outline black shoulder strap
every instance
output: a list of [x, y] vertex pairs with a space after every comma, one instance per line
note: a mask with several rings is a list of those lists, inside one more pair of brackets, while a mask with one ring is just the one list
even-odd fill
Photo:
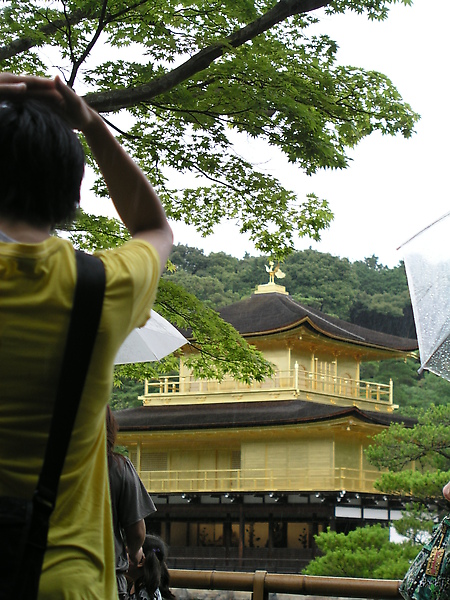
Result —
[[105, 285], [105, 272], [102, 261], [98, 258], [76, 250], [77, 276], [72, 311], [61, 372], [59, 378], [54, 411], [41, 474], [36, 492], [43, 502], [54, 505], [59, 481], [70, 440], [93, 349], [102, 310]]
[[105, 272], [101, 259], [76, 251], [77, 279], [75, 289], [71, 317], [62, 365], [58, 383], [56, 398], [42, 470], [33, 499], [33, 516], [29, 534], [28, 543], [43, 552], [46, 546], [48, 521], [56, 501], [58, 485], [84, 385], [101, 316], [105, 284]]
[[30, 522], [26, 542], [24, 557], [28, 567], [17, 582], [15, 596], [20, 600], [29, 600], [37, 598], [41, 569], [46, 548], [50, 516], [55, 506], [58, 486], [73, 428], [89, 365], [101, 315], [105, 285], [105, 272], [101, 259], [76, 251], [77, 276], [70, 322], [64, 355], [58, 383], [56, 398], [42, 470], [33, 498]]
[[101, 315], [105, 285], [105, 274], [102, 261], [96, 257], [76, 250], [77, 277], [72, 310], [62, 367], [59, 378], [55, 404], [43, 466], [35, 494], [35, 500], [41, 501], [54, 507], [59, 479], [61, 474], [80, 400], [83, 390]]
[[101, 259], [76, 251], [77, 275], [72, 310], [62, 365], [57, 388], [55, 404], [41, 473], [33, 498], [30, 523], [26, 540], [25, 553], [27, 568], [17, 582], [15, 597], [21, 600], [37, 598], [40, 578], [47, 541], [50, 516], [55, 506], [59, 481], [64, 464], [88, 369], [102, 311], [106, 276]]

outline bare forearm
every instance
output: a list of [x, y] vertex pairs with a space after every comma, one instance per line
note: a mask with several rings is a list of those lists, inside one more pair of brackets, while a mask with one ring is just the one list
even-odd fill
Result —
[[119, 215], [133, 236], [141, 231], [156, 229], [170, 229], [161, 203], [155, 191], [146, 177], [135, 162], [123, 149], [109, 130], [99, 115], [95, 114], [88, 126], [83, 129], [83, 133], [91, 149], [107, 185], [110, 195]]
[[145, 523], [143, 519], [125, 529], [125, 534], [127, 543], [127, 547], [130, 558], [134, 562], [140, 550], [145, 539]]

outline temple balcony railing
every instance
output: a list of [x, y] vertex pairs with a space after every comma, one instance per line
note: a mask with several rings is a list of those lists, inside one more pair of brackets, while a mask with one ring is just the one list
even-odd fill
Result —
[[153, 493], [199, 493], [206, 492], [211, 493], [268, 492], [298, 492], [316, 490], [338, 491], [342, 490], [358, 493], [377, 493], [374, 487], [374, 482], [380, 475], [380, 471], [347, 468], [321, 469], [299, 468], [292, 468], [283, 473], [279, 470], [263, 469], [245, 469], [197, 470], [191, 469], [151, 471], [141, 470], [137, 467], [139, 474], [146, 488]]
[[263, 381], [246, 384], [227, 378], [221, 381], [212, 379], [200, 380], [190, 376], [166, 376], [156, 380], [146, 380], [144, 396], [141, 397], [144, 405], [174, 404], [189, 404], [198, 402], [219, 403], [223, 402], [244, 401], [282, 400], [298, 398], [325, 403], [375, 407], [390, 413], [394, 409], [392, 380], [385, 384], [305, 371], [296, 364], [294, 368], [287, 371], [276, 371], [272, 378], [268, 378]]

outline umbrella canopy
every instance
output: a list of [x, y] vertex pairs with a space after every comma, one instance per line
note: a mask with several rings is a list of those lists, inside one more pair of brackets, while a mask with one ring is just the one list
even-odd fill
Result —
[[402, 246], [416, 329], [421, 363], [420, 372], [426, 369], [450, 381], [450, 258], [449, 254], [450, 222], [450, 212], [421, 231]]
[[156, 361], [161, 359], [187, 343], [187, 339], [174, 327], [165, 319], [152, 309], [150, 318], [145, 325], [141, 328], [134, 329], [126, 339], [118, 351], [115, 361], [115, 365]]

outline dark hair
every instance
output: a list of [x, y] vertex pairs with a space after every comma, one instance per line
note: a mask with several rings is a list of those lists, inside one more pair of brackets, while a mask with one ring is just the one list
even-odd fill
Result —
[[167, 551], [167, 547], [161, 538], [155, 535], [147, 534], [143, 544], [143, 550], [145, 557], [144, 567], [143, 568], [144, 574], [140, 579], [136, 581], [136, 590], [140, 590], [143, 586], [151, 598], [159, 587], [162, 598], [166, 600], [174, 600], [175, 596], [169, 588], [170, 578], [166, 563]]
[[119, 463], [125, 459], [122, 455], [114, 451], [115, 446], [116, 442], [116, 438], [118, 429], [118, 425], [109, 404], [108, 404], [106, 408], [106, 438], [107, 452], [108, 466], [111, 467], [111, 461], [115, 461]]
[[117, 422], [113, 414], [109, 404], [106, 407], [106, 432], [107, 452], [108, 456], [112, 454], [114, 450], [118, 428]]
[[25, 222], [34, 225], [54, 226], [74, 218], [80, 199], [80, 187], [84, 172], [84, 154], [82, 146], [76, 134], [61, 117], [43, 103], [35, 100], [0, 100], [0, 216]]

